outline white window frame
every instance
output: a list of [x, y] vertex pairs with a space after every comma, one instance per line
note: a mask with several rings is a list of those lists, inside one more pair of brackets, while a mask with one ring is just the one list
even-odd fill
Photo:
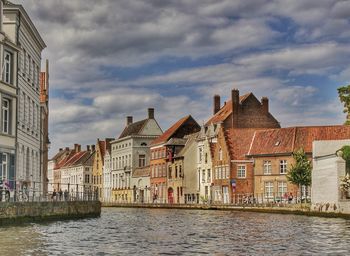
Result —
[[237, 168], [237, 178], [244, 179], [242, 178], [246, 178], [246, 165], [238, 165]]
[[[6, 98], [2, 98], [1, 107], [1, 129], [2, 133], [7, 134], [11, 133], [10, 132], [10, 109], [11, 100]], [[7, 103], [7, 106], [4, 106], [5, 103]]]
[[287, 190], [287, 182], [285, 181], [279, 181], [278, 184], [278, 195], [281, 197], [283, 197], [285, 193], [289, 192]]
[[287, 160], [280, 160], [279, 167], [280, 174], [287, 174]]
[[206, 179], [206, 171], [204, 168], [202, 171], [202, 175], [201, 179], [202, 183], [205, 183], [206, 181], [205, 177]]
[[12, 84], [12, 66], [13, 54], [10, 52], [5, 50], [4, 53], [4, 61], [2, 69], [3, 69], [3, 80], [5, 83]]
[[271, 181], [266, 181], [264, 184], [265, 198], [273, 198], [274, 188], [274, 183]]
[[269, 160], [267, 160], [263, 162], [263, 174], [266, 175], [271, 175], [272, 173], [272, 168], [271, 161]]
[[2, 180], [7, 180], [8, 168], [8, 162], [9, 158], [7, 153], [2, 153], [2, 159], [0, 159], [1, 160], [0, 165], [1, 163], [1, 168], [2, 172], [0, 178]]

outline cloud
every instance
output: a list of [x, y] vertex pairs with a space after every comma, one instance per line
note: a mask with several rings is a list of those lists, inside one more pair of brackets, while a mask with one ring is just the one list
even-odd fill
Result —
[[103, 0], [99, 1], [87, 0], [61, 1], [49, 0], [12, 0], [23, 4], [48, 46], [43, 56], [50, 59], [50, 136], [54, 150], [75, 143], [94, 143], [97, 137], [116, 137], [125, 126], [125, 115], [133, 115], [135, 120], [145, 119], [147, 107], [156, 107], [156, 117], [164, 130], [178, 119], [190, 113], [201, 123], [211, 115], [212, 95], [220, 94], [223, 101], [229, 100], [231, 88], [238, 88], [241, 94], [252, 91], [257, 97], [268, 96], [270, 100], [270, 110], [283, 125], [341, 123], [344, 118], [341, 105], [335, 95], [324, 89], [350, 81], [349, 60], [349, 1], [325, 0], [247, 0], [243, 1], [221, 0], [172, 0], [168, 1], [156, 0]]

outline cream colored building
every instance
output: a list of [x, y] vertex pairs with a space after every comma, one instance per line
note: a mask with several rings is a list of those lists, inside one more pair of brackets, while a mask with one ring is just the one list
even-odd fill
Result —
[[8, 25], [8, 15], [4, 16], [3, 10], [4, 1], [0, 0], [0, 184], [4, 183], [12, 191], [15, 187], [15, 170], [16, 148], [16, 127], [17, 119], [16, 121], [17, 101], [17, 60], [20, 49], [16, 44], [15, 38]]
[[154, 108], [148, 108], [148, 117], [145, 119], [134, 123], [131, 116], [127, 117], [127, 121], [126, 126], [119, 138], [111, 142], [111, 165], [112, 187], [112, 197], [114, 201], [121, 202], [136, 202], [136, 193], [131, 184], [131, 179], [133, 172], [136, 168], [140, 168], [150, 164], [150, 142], [157, 138], [163, 132], [154, 117]]
[[[12, 64], [13, 71], [17, 71], [16, 74], [12, 72], [10, 83], [10, 88], [17, 90], [17, 121], [13, 115], [11, 123], [13, 124], [12, 129], [17, 129], [13, 136], [17, 133], [16, 160], [13, 159], [11, 165], [16, 165], [16, 173], [17, 187], [28, 186], [34, 189], [34, 181], [36, 184], [35, 190], [42, 191], [41, 185], [43, 180], [41, 154], [42, 150], [41, 138], [42, 140], [40, 105], [39, 75], [41, 64], [41, 53], [46, 46], [35, 26], [22, 6], [5, 1], [4, 12], [2, 16], [3, 30], [6, 36], [6, 40], [11, 43], [13, 50], [18, 50], [18, 61], [16, 61], [17, 51], [9, 51]], [[14, 107], [16, 100], [16, 96], [7, 93], [7, 95], [12, 95], [10, 105]]]

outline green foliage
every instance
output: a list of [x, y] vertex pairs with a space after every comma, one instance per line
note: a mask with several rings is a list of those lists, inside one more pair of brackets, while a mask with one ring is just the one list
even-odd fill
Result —
[[291, 166], [291, 167], [288, 171], [287, 176], [287, 180], [294, 184], [298, 185], [300, 187], [304, 185], [305, 186], [310, 186], [311, 184], [311, 173], [312, 169], [311, 162], [308, 160], [306, 155], [303, 149], [299, 149], [293, 153], [293, 157], [295, 161], [295, 164]]
[[350, 161], [350, 146], [348, 145], [343, 146], [340, 150], [341, 152], [342, 150], [342, 158], [346, 161], [348, 161], [346, 162]]
[[344, 105], [344, 109], [343, 112], [348, 114], [347, 119], [347, 120], [345, 123], [345, 125], [349, 125], [350, 123], [349, 117], [350, 113], [350, 85], [346, 85], [348, 86], [343, 86], [338, 88], [338, 93], [340, 100], [343, 104]]

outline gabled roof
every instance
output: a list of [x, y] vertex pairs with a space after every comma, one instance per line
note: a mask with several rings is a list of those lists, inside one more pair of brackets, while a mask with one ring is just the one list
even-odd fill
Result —
[[56, 170], [62, 168], [71, 158], [72, 157], [74, 156], [75, 152], [74, 150], [70, 150], [69, 153], [70, 154], [68, 154], [58, 162], [56, 164], [54, 168]]
[[139, 135], [142, 130], [142, 129], [145, 125], [149, 119], [145, 119], [134, 123], [132, 123], [126, 126], [123, 131], [119, 137], [119, 139], [129, 136], [134, 135]]
[[193, 120], [194, 120], [191, 115], [189, 115], [184, 117], [179, 120], [167, 130], [161, 135], [156, 139], [151, 142], [151, 145], [154, 145], [164, 143], [168, 141], [186, 122], [192, 119]]
[[[219, 123], [225, 121], [232, 113], [232, 100], [229, 100], [229, 101], [225, 103], [221, 109], [207, 121], [206, 125], [208, 125], [212, 123]], [[253, 93], [249, 92], [251, 93], [248, 93], [239, 97], [240, 104], [241, 103], [242, 103]]]
[[78, 161], [85, 155], [86, 151], [81, 151], [79, 152], [74, 152], [74, 154], [59, 168], [66, 168], [77, 164]]
[[257, 129], [255, 128], [232, 128], [225, 131], [225, 140], [227, 145], [231, 160], [242, 160], [246, 158], [246, 155], [249, 150], [252, 139]]
[[303, 148], [306, 153], [312, 153], [312, 142], [316, 140], [335, 140], [350, 139], [350, 126], [340, 125], [336, 125], [332, 126], [322, 126], [290, 127], [286, 128], [257, 131], [251, 144], [251, 148], [248, 153], [248, 155], [262, 155], [285, 154], [289, 154], [301, 148]]

